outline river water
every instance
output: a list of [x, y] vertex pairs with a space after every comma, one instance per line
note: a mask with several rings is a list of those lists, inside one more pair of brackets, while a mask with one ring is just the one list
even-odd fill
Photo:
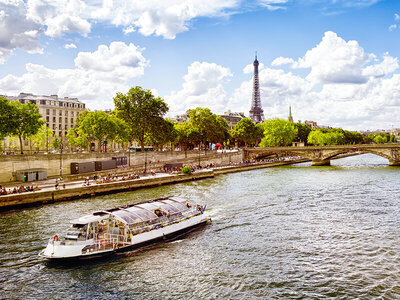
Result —
[[[54, 204], [0, 213], [0, 298], [9, 299], [212, 299], [337, 298], [400, 298], [400, 167], [388, 167], [388, 161], [380, 157], [367, 154], [333, 161], [331, 167], [311, 167], [309, 163], [290, 166], [257, 170], [218, 176], [212, 179]], [[185, 196], [207, 205], [207, 212], [213, 223], [189, 234], [183, 239], [158, 244], [101, 261], [76, 265], [59, 265], [46, 262], [36, 255], [46, 244], [49, 237], [65, 230], [69, 220], [99, 209], [173, 194]]]

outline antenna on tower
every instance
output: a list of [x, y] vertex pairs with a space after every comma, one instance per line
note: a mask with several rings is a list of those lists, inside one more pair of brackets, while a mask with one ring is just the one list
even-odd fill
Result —
[[255, 51], [255, 60], [257, 60], [257, 51]]

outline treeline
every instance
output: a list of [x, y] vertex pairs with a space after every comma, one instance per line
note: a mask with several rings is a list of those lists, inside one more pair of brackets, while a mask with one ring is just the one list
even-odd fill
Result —
[[387, 134], [372, 134], [365, 136], [360, 133], [345, 130], [338, 128], [313, 130], [307, 125], [300, 123], [294, 123], [278, 118], [269, 119], [260, 124], [256, 124], [248, 118], [241, 119], [232, 130], [228, 130], [228, 124], [226, 120], [212, 112], [207, 108], [196, 108], [189, 111], [189, 119], [182, 123], [174, 122], [164, 117], [169, 109], [167, 104], [159, 97], [155, 97], [150, 90], [145, 90], [138, 86], [129, 90], [126, 94], [118, 93], [114, 98], [115, 109], [111, 114], [101, 111], [85, 111], [79, 114], [75, 126], [69, 129], [65, 140], [59, 137], [45, 125], [36, 105], [29, 103], [23, 104], [0, 97], [0, 139], [7, 136], [11, 139], [18, 137], [22, 154], [22, 140], [27, 139], [37, 149], [49, 148], [49, 137], [52, 149], [58, 149], [62, 147], [88, 149], [90, 143], [97, 141], [98, 151], [104, 149], [104, 141], [120, 144], [124, 147], [129, 147], [135, 140], [144, 151], [145, 145], [150, 145], [161, 150], [166, 145], [186, 150], [197, 147], [206, 149], [212, 144], [220, 143], [227, 147], [235, 145], [240, 147], [257, 146], [265, 147], [276, 146], [290, 146], [294, 142], [303, 142], [307, 145], [331, 145], [396, 142], [395, 137]]

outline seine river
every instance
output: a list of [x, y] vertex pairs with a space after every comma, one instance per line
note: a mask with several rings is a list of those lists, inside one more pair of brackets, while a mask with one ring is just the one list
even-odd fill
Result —
[[[7, 299], [221, 299], [330, 298], [400, 298], [400, 168], [387, 166], [388, 160], [369, 154], [332, 161], [331, 167], [312, 167], [308, 164], [258, 170], [219, 176], [212, 179], [48, 205], [33, 208], [17, 210], [0, 214], [0, 298]], [[55, 233], [64, 231], [69, 220], [99, 209], [173, 194], [189, 197], [207, 205], [207, 212], [213, 223], [189, 234], [184, 239], [159, 244], [102, 261], [68, 266], [47, 263], [37, 255]]]

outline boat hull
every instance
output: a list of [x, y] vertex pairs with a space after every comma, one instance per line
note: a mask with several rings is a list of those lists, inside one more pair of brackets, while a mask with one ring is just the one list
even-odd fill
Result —
[[39, 255], [51, 261], [63, 262], [80, 261], [96, 259], [114, 255], [118, 253], [128, 252], [133, 250], [147, 246], [153, 244], [166, 241], [170, 241], [190, 232], [196, 230], [196, 229], [205, 225], [212, 220], [209, 218], [202, 218], [200, 221], [189, 226], [170, 232], [137, 242], [133, 244], [124, 246], [119, 248], [103, 251], [85, 254], [75, 256], [63, 257], [53, 256], [51, 257], [43, 255]]

